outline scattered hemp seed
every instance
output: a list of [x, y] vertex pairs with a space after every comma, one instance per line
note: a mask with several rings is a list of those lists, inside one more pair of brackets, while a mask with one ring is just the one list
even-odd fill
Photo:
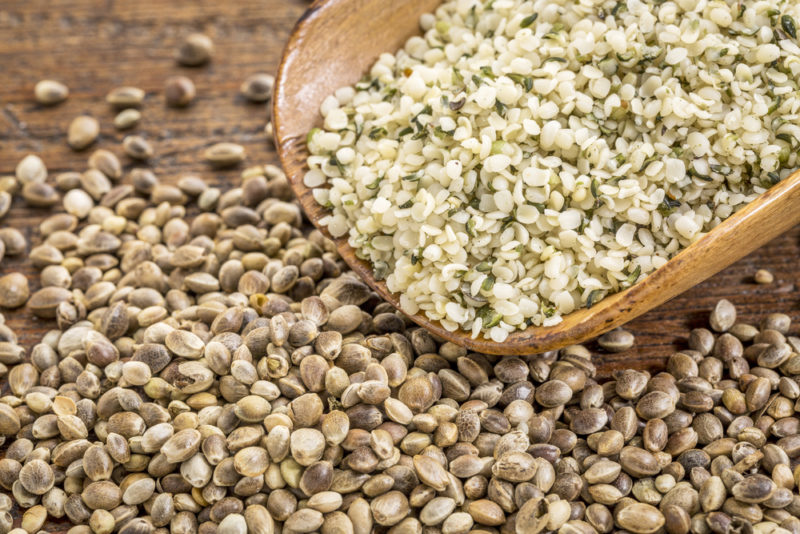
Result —
[[4, 228], [0, 228], [0, 241], [2, 244], [0, 248], [4, 248], [6, 256], [16, 256], [23, 253], [27, 250], [27, 242], [25, 237], [18, 229], [10, 227], [6, 227]]
[[140, 122], [142, 115], [140, 111], [136, 109], [131, 108], [120, 111], [113, 120], [113, 123], [116, 129], [121, 130], [129, 129], [135, 127]]
[[6, 191], [0, 191], [0, 219], [6, 216], [10, 209], [13, 202], [12, 194]]
[[275, 80], [273, 75], [262, 73], [258, 73], [248, 77], [243, 83], [240, 90], [244, 97], [251, 102], [260, 103], [269, 101], [271, 97]]
[[67, 86], [60, 82], [52, 80], [43, 80], [36, 83], [34, 90], [34, 95], [37, 102], [46, 105], [54, 105], [66, 100], [69, 94], [69, 90]]
[[145, 91], [139, 88], [130, 86], [123, 86], [111, 90], [106, 97], [106, 102], [113, 107], [121, 109], [130, 108], [134, 108], [140, 106], [144, 100], [145, 96]]
[[203, 158], [214, 167], [220, 168], [233, 166], [243, 161], [247, 155], [244, 147], [235, 143], [225, 142], [221, 142], [208, 147], [203, 153]]
[[633, 335], [629, 331], [619, 328], [603, 334], [597, 339], [598, 345], [605, 350], [613, 353], [626, 351], [634, 345], [635, 339]]
[[99, 170], [108, 180], [118, 181], [122, 176], [123, 172], [121, 164], [117, 156], [111, 151], [104, 149], [98, 149], [91, 154], [87, 162], [90, 168]]
[[769, 284], [773, 283], [774, 279], [774, 275], [768, 270], [764, 269], [760, 269], [755, 272], [754, 279], [757, 284]]
[[27, 278], [22, 273], [11, 273], [4, 276], [0, 277], [0, 307], [9, 308], [17, 308], [24, 305], [30, 294], [28, 282]]
[[178, 63], [184, 66], [199, 66], [209, 62], [213, 54], [214, 48], [212, 40], [204, 34], [200, 33], [192, 33], [187, 36], [178, 48], [176, 52], [176, 59]]
[[123, 147], [126, 154], [133, 159], [140, 160], [146, 160], [154, 155], [154, 151], [151, 144], [144, 138], [138, 135], [128, 135], [123, 140]]
[[100, 131], [100, 127], [98, 121], [93, 117], [86, 115], [80, 115], [70, 123], [67, 134], [67, 141], [70, 147], [77, 151], [83, 150], [96, 141]]
[[196, 90], [192, 80], [184, 76], [173, 76], [168, 78], [165, 84], [165, 100], [167, 105], [171, 107], [184, 107], [189, 105], [194, 99], [196, 95]]
[[15, 169], [15, 174], [16, 178], [21, 185], [33, 182], [44, 182], [48, 176], [48, 171], [45, 164], [41, 158], [34, 154], [28, 154], [19, 161]]
[[47, 208], [54, 206], [60, 202], [60, 195], [56, 189], [48, 183], [44, 182], [29, 182], [24, 185], [21, 191], [21, 196], [30, 207]]
[[[621, 530], [632, 534], [757, 532], [800, 533], [792, 458], [798, 454], [795, 405], [800, 389], [790, 372], [799, 361], [800, 339], [789, 335], [792, 320], [783, 313], [765, 314], [758, 327], [729, 321], [737, 312], [727, 300], [716, 306], [710, 319], [718, 333], [702, 327], [688, 332], [688, 347], [671, 355], [659, 375], [628, 367], [601, 381], [589, 350], [579, 345], [526, 357], [480, 355], [439, 339], [410, 323], [346, 269], [330, 240], [304, 225], [284, 174], [268, 165], [244, 170], [241, 184], [220, 196], [215, 206], [186, 219], [185, 198], [157, 191], [169, 187], [152, 177], [149, 187], [113, 202], [110, 190], [83, 223], [55, 214], [40, 227], [45, 244], [70, 234], [78, 241], [70, 260], [39, 267], [42, 288], [27, 299], [30, 311], [57, 324], [27, 353], [0, 315], [0, 370], [9, 388], [0, 405], [1, 485], [12, 497], [0, 500], [0, 529], [10, 530], [14, 502], [24, 510], [22, 524], [36, 530], [51, 516], [97, 532], [111, 532], [119, 517], [127, 518], [121, 533], [169, 531], [256, 534], [281, 532], [422, 532], [424, 527], [447, 533], [478, 531], [523, 534], [542, 532], [597, 533]], [[0, 278], [0, 305], [19, 305], [27, 296], [27, 280], [20, 274]], [[189, 175], [180, 181], [193, 198], [213, 190]], [[627, 332], [615, 330], [616, 345], [634, 342]], [[133, 200], [140, 206], [131, 212], [124, 206]]]
[[0, 176], [0, 191], [8, 192], [9, 194], [13, 194], [19, 191], [20, 185], [18, 180], [15, 176], [9, 175], [4, 176]]

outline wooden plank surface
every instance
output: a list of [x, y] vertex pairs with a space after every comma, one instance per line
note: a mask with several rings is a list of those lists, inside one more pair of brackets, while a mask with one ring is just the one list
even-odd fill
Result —
[[[249, 104], [237, 93], [241, 80], [257, 71], [275, 72], [285, 39], [308, 4], [305, 0], [169, 1], [150, 0], [93, 2], [88, 0], [29, 1], [7, 0], [0, 5], [0, 70], [4, 77], [0, 89], [0, 175], [13, 173], [16, 162], [28, 152], [39, 153], [52, 173], [84, 169], [88, 151], [77, 153], [66, 147], [64, 133], [72, 117], [87, 112], [101, 120], [101, 138], [96, 145], [120, 153], [119, 143], [124, 136], [110, 125], [115, 112], [104, 102], [105, 93], [119, 85], [135, 85], [147, 91], [142, 124], [134, 130], [152, 140], [157, 152], [151, 164], [164, 181], [173, 181], [185, 173], [194, 173], [225, 187], [238, 181], [239, 170], [219, 172], [210, 170], [198, 157], [204, 148], [217, 141], [232, 140], [247, 147], [247, 164], [278, 163], [274, 150], [262, 130], [268, 118], [266, 106]], [[798, 319], [800, 228], [796, 228], [701, 285], [629, 324], [637, 339], [637, 346], [627, 353], [597, 356], [605, 372], [630, 364], [655, 370], [669, 353], [682, 344], [688, 328], [703, 325], [708, 312], [718, 298], [726, 297], [739, 306], [742, 320], [756, 324], [764, 313], [781, 310]], [[213, 61], [203, 68], [178, 67], [173, 58], [176, 43], [190, 31], [203, 31], [214, 39], [216, 49]], [[178, 73], [192, 77], [197, 87], [197, 101], [186, 110], [165, 108], [162, 91], [165, 78]], [[37, 80], [49, 77], [66, 83], [72, 91], [67, 101], [50, 109], [33, 102], [32, 89]], [[19, 334], [23, 344], [30, 347], [50, 324], [34, 318], [26, 311], [6, 311], [7, 321]], [[20, 227], [35, 244], [37, 237], [36, 224], [47, 212], [26, 207], [17, 199], [10, 214], [0, 223]], [[0, 273], [20, 271], [33, 275], [33, 270], [24, 259], [6, 258], [0, 266]], [[769, 268], [777, 278], [771, 286], [757, 286], [751, 277], [758, 268]], [[131, 160], [123, 159], [127, 170], [133, 167]]]
[[[104, 101], [105, 94], [116, 85], [135, 85], [147, 91], [142, 124], [134, 130], [152, 141], [157, 152], [150, 165], [168, 183], [189, 172], [225, 187], [237, 183], [240, 170], [212, 171], [199, 158], [204, 147], [228, 139], [247, 147], [247, 164], [277, 163], [276, 153], [262, 130], [268, 118], [266, 106], [249, 104], [237, 92], [243, 78], [258, 71], [275, 72], [285, 39], [308, 4], [305, 0], [168, 1], [4, 0], [0, 7], [0, 175], [12, 174], [18, 160], [31, 151], [42, 156], [52, 174], [85, 168], [88, 152], [75, 153], [65, 144], [65, 131], [72, 118], [81, 113], [90, 113], [101, 121], [101, 137], [95, 147], [107, 148], [121, 155], [120, 142], [125, 135], [111, 127], [114, 112]], [[672, 351], [683, 345], [689, 328], [705, 325], [707, 314], [718, 298], [728, 298], [739, 307], [741, 321], [756, 323], [768, 312], [782, 311], [800, 319], [798, 280], [800, 273], [800, 228], [796, 228], [696, 288], [636, 320], [627, 327], [637, 335], [637, 347], [622, 354], [597, 354], [602, 375], [618, 368], [632, 366], [657, 370]], [[172, 55], [180, 37], [192, 31], [203, 31], [214, 39], [216, 50], [212, 63], [202, 68], [177, 67]], [[191, 108], [180, 110], [166, 108], [161, 93], [166, 77], [181, 73], [195, 80], [198, 96]], [[6, 322], [17, 332], [23, 345], [30, 348], [53, 323], [36, 319], [26, 310], [5, 311]], [[68, 101], [48, 109], [35, 103], [31, 94], [35, 82], [46, 77], [64, 82], [72, 89]], [[38, 242], [37, 223], [49, 212], [27, 208], [17, 198], [9, 215], [0, 224], [21, 228], [32, 243]], [[0, 274], [18, 271], [31, 276], [33, 291], [37, 288], [34, 270], [23, 257], [3, 259]], [[773, 271], [776, 281], [767, 287], [754, 284], [752, 276], [759, 267]], [[134, 166], [130, 160], [123, 159], [127, 171]]]

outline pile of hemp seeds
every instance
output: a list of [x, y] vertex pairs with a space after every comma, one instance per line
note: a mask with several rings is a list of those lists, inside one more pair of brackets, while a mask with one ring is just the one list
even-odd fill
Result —
[[[501, 534], [685, 533], [800, 534], [800, 420], [794, 410], [800, 396], [800, 339], [789, 335], [791, 319], [782, 313], [767, 314], [758, 326], [737, 322], [734, 305], [723, 299], [710, 314], [709, 327], [688, 332], [688, 348], [672, 355], [661, 374], [624, 369], [600, 384], [589, 351], [581, 345], [530, 357], [500, 357], [475, 354], [414, 327], [346, 268], [329, 240], [306, 225], [282, 171], [270, 165], [245, 169], [240, 185], [224, 192], [190, 176], [169, 185], [142, 167], [126, 173], [115, 153], [101, 148], [90, 154], [87, 171], [58, 174], [51, 184], [45, 164], [36, 156], [25, 157], [14, 176], [0, 179], [0, 206], [19, 194], [28, 204], [58, 211], [42, 221], [29, 259], [40, 271], [41, 289], [30, 295], [27, 279], [17, 272], [0, 277], [0, 305], [10, 309], [26, 305], [33, 314], [56, 324], [30, 351], [18, 344], [14, 332], [0, 320], [0, 373], [7, 385], [0, 401], [0, 486], [11, 494], [0, 494], [0, 533], [40, 533], [49, 519], [72, 523], [69, 534], [298, 534]], [[134, 126], [143, 92], [121, 87], [108, 100], [122, 108], [114, 124]], [[213, 47], [207, 36], [192, 35], [179, 50], [181, 64], [205, 64]], [[97, 121], [87, 116], [71, 124], [67, 140], [75, 149], [89, 147], [97, 136]], [[227, 142], [208, 150], [205, 158], [217, 166], [238, 163], [244, 156], [240, 146]], [[22, 233], [5, 227], [0, 232], [5, 254], [24, 254], [29, 248]], [[168, 81], [169, 105], [182, 105], [195, 92], [188, 78]], [[635, 343], [632, 334], [617, 329], [598, 340], [605, 350], [624, 351]], [[155, 152], [141, 137], [127, 137], [122, 148], [129, 157], [144, 160]], [[260, 74], [244, 83], [243, 92], [268, 100], [271, 78]], [[66, 87], [41, 82], [35, 91], [38, 100], [66, 98]]]

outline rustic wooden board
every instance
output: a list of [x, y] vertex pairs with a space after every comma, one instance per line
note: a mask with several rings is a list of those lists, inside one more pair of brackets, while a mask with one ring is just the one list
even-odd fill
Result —
[[[12, 173], [19, 159], [29, 152], [39, 153], [52, 173], [84, 168], [88, 152], [75, 153], [66, 146], [64, 133], [72, 117], [89, 112], [101, 121], [101, 138], [97, 145], [121, 154], [119, 143], [125, 135], [112, 128], [113, 110], [103, 102], [106, 92], [119, 85], [136, 85], [147, 91], [142, 124], [134, 130], [147, 136], [156, 147], [153, 169], [164, 181], [173, 181], [183, 174], [194, 173], [223, 186], [237, 182], [240, 170], [212, 171], [199, 158], [203, 149], [216, 141], [231, 140], [247, 147], [247, 164], [277, 163], [276, 153], [262, 131], [268, 117], [266, 106], [246, 103], [237, 90], [245, 76], [260, 71], [275, 72], [286, 37], [308, 3], [303, 0], [170, 1], [152, 0], [93, 2], [89, 0], [3, 0], [0, 9], [0, 175]], [[783, 311], [798, 319], [800, 294], [796, 281], [800, 273], [800, 226], [700, 285], [629, 324], [639, 343], [625, 354], [598, 354], [602, 375], [623, 367], [638, 367], [656, 370], [676, 347], [683, 346], [688, 328], [704, 325], [709, 311], [718, 298], [728, 298], [739, 307], [741, 320], [755, 324], [769, 311]], [[213, 37], [217, 49], [212, 63], [202, 68], [178, 68], [172, 56], [180, 36], [198, 29]], [[199, 97], [188, 110], [166, 109], [161, 92], [166, 76], [180, 73], [193, 78]], [[25, 310], [5, 311], [6, 322], [17, 331], [23, 345], [31, 347], [52, 324], [37, 319]], [[70, 99], [54, 108], [44, 108], [33, 101], [32, 90], [37, 80], [49, 77], [66, 83], [71, 89]], [[27, 208], [18, 199], [8, 216], [0, 224], [14, 225], [35, 241], [38, 221], [48, 212]], [[32, 289], [36, 289], [34, 271], [24, 258], [5, 258], [0, 266], [0, 275], [18, 270], [32, 277]], [[757, 286], [751, 277], [758, 268], [771, 269], [777, 281], [769, 286]], [[132, 161], [124, 159], [126, 170], [133, 167]]]

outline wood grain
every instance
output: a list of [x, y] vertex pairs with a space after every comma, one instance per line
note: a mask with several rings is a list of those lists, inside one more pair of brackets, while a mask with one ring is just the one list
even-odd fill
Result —
[[[264, 107], [248, 104], [238, 95], [238, 86], [247, 75], [259, 71], [275, 72], [287, 37], [308, 4], [303, 0], [239, 0], [235, 2], [172, 0], [105, 1], [75, 0], [4, 0], [0, 5], [0, 69], [4, 77], [0, 89], [0, 174], [12, 174], [18, 160], [31, 151], [41, 155], [52, 173], [84, 168], [88, 152], [74, 153], [65, 144], [64, 133], [70, 120], [79, 113], [91, 113], [101, 121], [102, 137], [96, 146], [110, 149], [121, 156], [121, 134], [110, 125], [114, 114], [102, 99], [115, 85], [132, 84], [148, 90], [142, 125], [135, 130], [151, 139], [158, 153], [150, 164], [164, 181], [173, 182], [184, 173], [195, 173], [225, 188], [238, 181], [239, 170], [213, 171], [200, 161], [199, 155], [208, 144], [228, 139], [244, 145], [249, 153], [246, 164], [278, 163], [277, 155], [262, 133], [269, 113]], [[603, 376], [618, 368], [632, 367], [659, 370], [669, 353], [684, 345], [689, 328], [705, 325], [707, 314], [718, 298], [728, 298], [738, 306], [740, 321], [757, 324], [765, 313], [781, 310], [800, 320], [798, 277], [800, 273], [800, 228], [796, 227], [693, 289], [627, 324], [637, 337], [637, 346], [625, 353], [596, 355]], [[171, 57], [180, 36], [200, 29], [214, 38], [216, 50], [214, 61], [203, 69], [178, 68]], [[196, 82], [198, 99], [188, 110], [165, 109], [160, 91], [167, 76], [177, 73], [188, 75]], [[30, 348], [53, 323], [34, 318], [27, 310], [3, 310], [7, 322], [16, 330], [23, 345]], [[33, 84], [44, 77], [64, 81], [73, 92], [64, 104], [46, 109], [32, 101]], [[11, 212], [0, 224], [18, 227], [34, 242], [38, 239], [37, 224], [49, 211], [28, 209], [17, 199]], [[23, 272], [31, 276], [35, 288], [34, 270], [24, 258], [5, 258], [0, 265], [0, 274]], [[767, 268], [776, 275], [774, 285], [757, 286], [751, 278], [758, 268]], [[65, 531], [63, 522], [45, 525], [47, 531]], [[134, 166], [129, 160], [124, 160], [126, 170]]]
[[[411, 36], [419, 32], [417, 23], [420, 14], [430, 11], [438, 0], [416, 0], [393, 4], [388, 10], [382, 0], [325, 0], [316, 3], [297, 26], [290, 37], [278, 72], [273, 109], [278, 152], [296, 195], [314, 224], [329, 237], [328, 230], [317, 222], [329, 213], [313, 199], [312, 191], [303, 184], [308, 153], [305, 142], [307, 132], [322, 122], [318, 109], [324, 99], [340, 87], [357, 82], [381, 53], [396, 50]], [[550, 327], [531, 327], [511, 333], [503, 343], [497, 343], [481, 335], [475, 340], [465, 331], [448, 331], [437, 321], [430, 320], [423, 314], [408, 315], [411, 320], [444, 338], [479, 352], [501, 355], [520, 355], [535, 354], [588, 340], [623, 324], [692, 287], [800, 222], [800, 173], [795, 173], [682, 252], [653, 274], [631, 288], [608, 297], [589, 309], [584, 308], [567, 315], [560, 324]], [[347, 236], [334, 239], [341, 256], [376, 292], [399, 309], [399, 295], [390, 292], [384, 281], [375, 280], [370, 263], [356, 257]], [[347, 39], [352, 27], [359, 28], [359, 40]]]

